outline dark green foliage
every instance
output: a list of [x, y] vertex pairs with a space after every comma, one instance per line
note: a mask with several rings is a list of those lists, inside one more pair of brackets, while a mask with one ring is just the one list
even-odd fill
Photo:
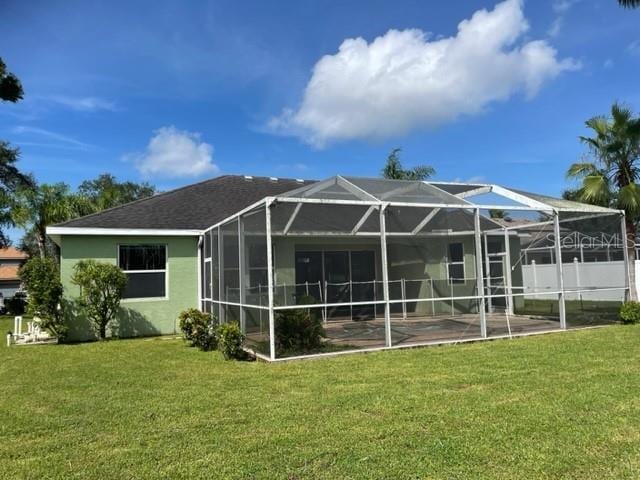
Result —
[[197, 309], [191, 308], [181, 312], [179, 316], [179, 326], [186, 341], [203, 351], [209, 351], [214, 350], [218, 347], [217, 328], [217, 319], [210, 314], [201, 311]]
[[156, 188], [147, 183], [119, 182], [111, 174], [103, 174], [94, 180], [87, 180], [81, 183], [76, 193], [72, 192], [69, 186], [65, 183], [30, 185], [17, 189], [9, 220], [26, 230], [20, 246], [32, 256], [57, 256], [57, 248], [46, 236], [46, 227], [50, 225], [99, 211], [153, 195]]
[[242, 346], [246, 336], [241, 331], [240, 326], [235, 322], [223, 323], [217, 328], [218, 344], [218, 348], [221, 352], [226, 360], [235, 359], [241, 360], [246, 358], [246, 353], [243, 349]]
[[122, 295], [126, 286], [127, 277], [116, 265], [88, 260], [82, 260], [75, 265], [72, 282], [80, 287], [80, 295], [78, 299], [78, 304], [81, 310], [92, 323], [101, 339], [106, 338], [106, 328], [110, 321], [114, 319], [118, 312]]
[[640, 0], [618, 0], [619, 5], [625, 8], [636, 8], [640, 7]]
[[40, 325], [48, 330], [60, 339], [64, 339], [67, 329], [63, 320], [62, 303], [63, 289], [60, 279], [60, 275], [57, 263], [52, 258], [40, 258], [36, 257], [28, 260], [19, 270], [19, 275], [29, 294], [27, 310], [30, 314], [41, 318]]
[[144, 198], [152, 196], [156, 193], [156, 187], [146, 182], [138, 184], [130, 181], [118, 182], [115, 176], [108, 173], [103, 173], [95, 179], [83, 181], [79, 186], [77, 192], [81, 197], [86, 198], [91, 205], [93, 211], [99, 211]]
[[50, 225], [65, 221], [77, 215], [77, 203], [74, 197], [70, 192], [69, 186], [62, 182], [54, 184], [42, 184], [20, 188], [16, 192], [15, 199], [11, 214], [15, 224], [26, 230], [25, 237], [30, 237], [34, 244], [34, 250], [27, 252], [32, 256], [46, 257], [47, 251], [51, 251], [51, 246], [46, 234], [46, 227]]
[[[320, 317], [317, 312], [310, 309], [301, 308], [299, 309], [282, 311], [278, 313], [276, 320], [275, 331], [275, 337], [276, 349], [279, 354], [286, 353], [298, 353], [309, 352], [319, 349], [323, 344], [323, 340], [326, 336]], [[300, 305], [316, 303], [312, 297], [304, 297], [299, 300]]]
[[23, 315], [26, 310], [26, 295], [18, 291], [14, 296], [6, 299], [5, 304], [8, 314], [13, 315]]
[[385, 166], [381, 172], [383, 177], [387, 179], [408, 180], [424, 180], [431, 177], [436, 173], [434, 168], [426, 165], [420, 165], [408, 170], [403, 168], [399, 156], [401, 149], [399, 148], [395, 148], [389, 153]]
[[635, 324], [640, 323], [640, 302], [634, 301], [628, 301], [623, 304], [620, 309], [620, 318], [623, 323], [628, 324]]
[[[21, 188], [28, 188], [33, 185], [32, 179], [28, 176], [19, 171], [16, 165], [19, 157], [19, 150], [16, 148], [11, 148], [8, 142], [0, 140], [0, 227], [15, 226], [12, 216], [12, 208], [14, 204], [14, 196], [17, 190]], [[7, 246], [9, 242], [2, 229], [0, 232], [0, 246]]]
[[14, 103], [22, 99], [24, 94], [20, 80], [12, 73], [7, 71], [6, 65], [0, 57], [0, 100]]
[[[0, 140], [0, 227], [9, 227], [14, 225], [11, 213], [11, 207], [13, 203], [13, 195], [18, 188], [32, 185], [33, 183], [31, 178], [19, 171], [16, 165], [19, 155], [19, 150], [16, 148], [11, 148], [8, 142]], [[6, 66], [0, 57], [0, 100], [12, 102], [16, 102], [22, 99], [23, 95], [23, 90], [20, 82], [16, 76], [6, 70]], [[7, 246], [9, 241], [4, 232], [0, 228], [0, 246]]]

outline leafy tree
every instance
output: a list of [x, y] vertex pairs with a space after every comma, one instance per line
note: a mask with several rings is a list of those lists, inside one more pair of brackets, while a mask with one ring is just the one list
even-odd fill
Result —
[[19, 275], [29, 294], [27, 308], [28, 312], [41, 318], [40, 324], [60, 339], [64, 339], [67, 329], [64, 323], [62, 308], [63, 287], [60, 280], [60, 275], [57, 262], [50, 258], [39, 258], [35, 257], [28, 260], [19, 270]]
[[106, 327], [117, 315], [124, 290], [127, 282], [127, 278], [120, 268], [113, 264], [97, 262], [93, 260], [81, 260], [75, 265], [72, 280], [74, 284], [80, 287], [80, 292], [78, 303], [83, 312], [92, 323], [98, 334], [100, 339], [106, 338]]
[[22, 188], [17, 191], [15, 201], [12, 210], [12, 218], [15, 224], [25, 229], [29, 235], [29, 240], [37, 245], [37, 253], [43, 259], [51, 249], [51, 245], [47, 245], [46, 226], [65, 221], [78, 215], [83, 208], [83, 199], [71, 194], [68, 184], [60, 182], [55, 184], [45, 184], [37, 185], [31, 188]]
[[[578, 200], [588, 203], [622, 209], [626, 211], [626, 227], [629, 247], [628, 252], [631, 262], [636, 258], [634, 245], [637, 223], [640, 218], [640, 188], [637, 183], [640, 173], [640, 118], [634, 116], [631, 110], [615, 102], [611, 108], [611, 116], [596, 116], [586, 121], [586, 126], [593, 132], [593, 136], [581, 136], [580, 139], [587, 147], [590, 160], [572, 164], [567, 173], [568, 178], [580, 180], [578, 189], [570, 191], [569, 195], [575, 195]], [[635, 298], [635, 289], [631, 288], [631, 296]], [[633, 268], [631, 274], [633, 280]]]
[[435, 175], [435, 169], [432, 167], [424, 165], [420, 165], [408, 170], [403, 168], [399, 157], [401, 150], [400, 148], [394, 148], [390, 153], [387, 158], [386, 164], [382, 170], [382, 176], [387, 179], [412, 180], [424, 180]]
[[122, 182], [118, 182], [114, 175], [107, 173], [103, 173], [95, 179], [83, 181], [79, 186], [77, 193], [82, 197], [86, 198], [92, 205], [95, 212], [99, 211], [133, 201], [151, 196], [155, 194], [156, 190], [154, 186], [146, 182], [142, 183], [137, 183], [129, 181]]
[[0, 57], [0, 100], [12, 102], [14, 103], [22, 99], [24, 94], [22, 86], [20, 81], [14, 74], [7, 71], [6, 65]]
[[[12, 198], [17, 189], [32, 186], [32, 179], [20, 172], [16, 165], [19, 157], [19, 150], [16, 148], [11, 148], [8, 142], [4, 141], [0, 141], [0, 246], [7, 246], [10, 242], [1, 228], [14, 225], [11, 214]], [[7, 71], [5, 64], [0, 57], [0, 100], [15, 103], [23, 98], [23, 88], [18, 78], [13, 74]]]
[[618, 0], [619, 5], [625, 8], [635, 8], [640, 7], [640, 0]]

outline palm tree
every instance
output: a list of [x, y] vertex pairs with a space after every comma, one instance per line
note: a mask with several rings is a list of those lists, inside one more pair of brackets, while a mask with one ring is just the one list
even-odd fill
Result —
[[54, 184], [43, 184], [30, 188], [23, 188], [18, 190], [12, 212], [13, 222], [25, 230], [35, 239], [40, 257], [44, 258], [48, 251], [47, 245], [46, 226], [65, 221], [75, 216], [84, 209], [83, 199], [71, 194], [68, 185], [61, 183]]
[[435, 169], [432, 167], [424, 165], [420, 165], [408, 170], [403, 169], [399, 156], [401, 149], [399, 148], [394, 148], [387, 157], [387, 161], [381, 173], [384, 178], [388, 179], [411, 180], [424, 180], [431, 177], [435, 174]]
[[640, 6], [640, 0], [618, 0], [619, 5], [625, 8], [636, 8]]
[[[638, 221], [640, 217], [640, 188], [637, 183], [640, 176], [640, 117], [634, 117], [630, 109], [615, 102], [611, 108], [611, 116], [596, 116], [586, 121], [586, 126], [593, 131], [593, 136], [581, 136], [580, 140], [586, 145], [592, 161], [573, 163], [567, 173], [568, 178], [581, 180], [578, 189], [571, 191], [578, 201], [621, 209], [626, 212], [626, 227], [628, 250], [629, 261], [635, 260], [635, 241]], [[635, 285], [634, 269], [630, 268], [632, 287]], [[631, 289], [631, 297], [636, 298], [635, 287]]]
[[511, 221], [510, 217], [506, 211], [502, 209], [493, 209], [489, 210], [490, 219], [498, 219], [507, 221]]

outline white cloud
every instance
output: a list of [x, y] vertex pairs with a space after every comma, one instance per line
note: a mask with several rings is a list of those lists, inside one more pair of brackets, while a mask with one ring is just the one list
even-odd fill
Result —
[[552, 8], [556, 14], [563, 14], [570, 10], [574, 5], [581, 0], [554, 0], [552, 4]]
[[103, 110], [110, 111], [115, 111], [118, 109], [115, 103], [111, 101], [97, 97], [80, 97], [58, 96], [47, 97], [47, 99], [52, 102], [78, 111], [90, 112]]
[[560, 32], [562, 28], [564, 22], [564, 18], [563, 16], [559, 16], [555, 18], [547, 32], [550, 37], [557, 37]]
[[565, 71], [578, 68], [578, 63], [571, 59], [559, 60], [555, 49], [543, 40], [517, 42], [529, 28], [519, 0], [505, 0], [491, 11], [477, 10], [470, 19], [462, 21], [455, 36], [434, 40], [419, 29], [391, 30], [369, 43], [361, 38], [345, 39], [336, 54], [323, 56], [316, 64], [298, 109], [285, 109], [282, 114], [269, 120], [267, 129], [274, 133], [297, 136], [319, 147], [331, 142], [352, 139], [378, 139], [402, 135], [414, 129], [434, 127], [453, 120], [462, 115], [478, 114], [492, 102], [505, 100], [522, 91], [529, 98], [534, 96], [544, 83]]
[[580, 2], [582, 0], [554, 0], [552, 3], [552, 9], [556, 16], [551, 25], [547, 33], [550, 37], [554, 37], [558, 36], [564, 24], [564, 18], [565, 16], [573, 6]]
[[627, 46], [627, 50], [631, 55], [636, 56], [640, 56], [640, 40], [636, 40], [632, 42]]
[[[12, 128], [12, 133], [24, 136], [37, 141], [29, 141], [19, 142], [19, 144], [26, 145], [41, 146], [48, 147], [87, 150], [93, 149], [94, 146], [83, 142], [71, 137], [52, 131], [36, 127], [24, 126], [17, 126]], [[43, 139], [52, 143], [42, 143]]]
[[202, 141], [200, 133], [193, 133], [179, 130], [172, 126], [156, 129], [144, 153], [125, 156], [125, 160], [131, 160], [142, 175], [146, 177], [163, 177], [167, 178], [188, 177], [196, 177], [206, 174], [216, 173], [219, 169], [213, 162], [213, 147], [209, 144]]

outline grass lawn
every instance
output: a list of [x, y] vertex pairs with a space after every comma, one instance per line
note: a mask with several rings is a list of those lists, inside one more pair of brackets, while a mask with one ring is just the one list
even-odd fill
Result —
[[[0, 347], [0, 478], [71, 478], [120, 479], [143, 478], [325, 478], [550, 479], [636, 479], [640, 477], [640, 326], [614, 326], [592, 330], [464, 345], [393, 351], [278, 364], [225, 362], [218, 353], [202, 353], [185, 346], [182, 341], [156, 338], [60, 346]], [[9, 319], [0, 320], [0, 333], [13, 327]]]

